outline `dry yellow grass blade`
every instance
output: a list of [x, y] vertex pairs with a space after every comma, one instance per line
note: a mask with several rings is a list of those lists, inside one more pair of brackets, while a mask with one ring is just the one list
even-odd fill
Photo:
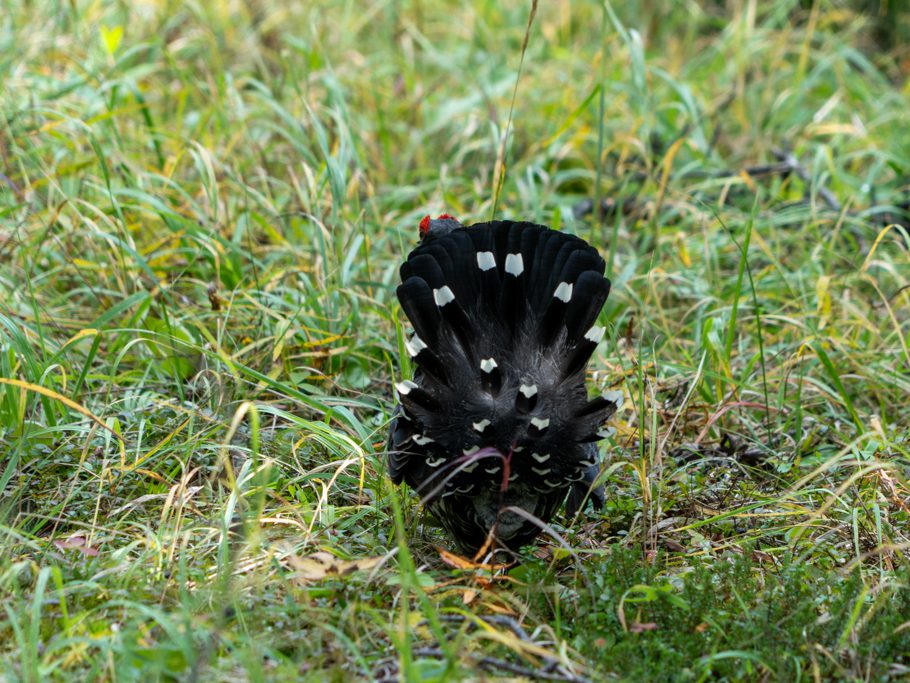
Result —
[[125, 466], [125, 446], [123, 438], [100, 418], [83, 406], [69, 398], [57, 392], [42, 386], [16, 379], [8, 378], [0, 378], [0, 384], [12, 386], [28, 391], [32, 391], [47, 397], [58, 401], [87, 418], [91, 420], [114, 436], [117, 440], [120, 448], [121, 462], [121, 466]]

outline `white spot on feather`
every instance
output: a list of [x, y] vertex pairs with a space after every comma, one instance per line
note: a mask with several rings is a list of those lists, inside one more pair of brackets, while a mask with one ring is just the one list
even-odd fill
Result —
[[584, 338], [589, 341], [596, 344], [600, 342], [603, 337], [605, 332], [605, 328], [601, 326], [592, 326], [585, 335]]
[[497, 464], [485, 469], [485, 472], [489, 474], [494, 474], [500, 471], [500, 466]]
[[482, 371], [485, 373], [489, 373], [499, 366], [493, 357], [481, 360], [480, 366]]
[[551, 468], [541, 468], [531, 467], [531, 471], [540, 476], [545, 476], [551, 472]]
[[550, 455], [545, 453], [544, 454], [536, 453], [531, 453], [531, 457], [536, 461], [540, 463], [546, 462], [550, 457]]
[[526, 385], [522, 384], [519, 388], [519, 392], [527, 398], [529, 399], [537, 394], [538, 390], [536, 385]]
[[520, 253], [508, 254], [505, 263], [505, 272], [513, 276], [520, 276], [524, 269], [523, 259]]
[[556, 289], [553, 296], [558, 299], [564, 302], [568, 302], [571, 299], [573, 290], [573, 285], [567, 282], [562, 282]]
[[493, 253], [489, 251], [484, 252], [477, 252], [477, 264], [481, 271], [486, 271], [496, 267], [495, 257]]
[[435, 441], [433, 438], [420, 434], [415, 434], [412, 438], [414, 442], [418, 445], [422, 446]]
[[479, 446], [476, 445], [469, 448], [463, 449], [463, 454], [466, 456], [470, 456], [476, 453], [480, 450]]
[[441, 288], [433, 290], [434, 299], [438, 307], [443, 307], [455, 299], [454, 294], [448, 285]]
[[473, 428], [478, 432], [482, 433], [491, 423], [489, 419], [484, 419], [480, 421], [472, 423]]
[[406, 347], [410, 356], [415, 357], [423, 350], [427, 348], [427, 345], [419, 336], [415, 335], [406, 343]]
[[414, 382], [410, 380], [406, 380], [397, 384], [396, 387], [397, 390], [400, 395], [408, 395], [412, 389], [418, 388], [418, 385]]
[[519, 473], [515, 472], [509, 476], [508, 481], [511, 482], [516, 481], [518, 478], [518, 474]]
[[432, 468], [436, 468], [442, 464], [446, 461], [446, 457], [442, 457], [432, 460], [427, 459], [426, 465]]
[[474, 471], [478, 465], [479, 461], [476, 460], [467, 465], [459, 469], [463, 472], [469, 473]]
[[550, 422], [549, 418], [535, 418], [530, 419], [531, 424], [539, 430], [543, 430], [547, 428]]

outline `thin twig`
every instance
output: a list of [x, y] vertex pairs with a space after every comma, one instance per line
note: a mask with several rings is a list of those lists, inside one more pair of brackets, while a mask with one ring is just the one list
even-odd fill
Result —
[[534, 19], [536, 15], [539, 0], [532, 0], [530, 12], [521, 49], [521, 53], [506, 126], [497, 156], [494, 172], [494, 183], [495, 181], [491, 221], [495, 218], [506, 172], [506, 151], [508, 138], [511, 127], [524, 60]]

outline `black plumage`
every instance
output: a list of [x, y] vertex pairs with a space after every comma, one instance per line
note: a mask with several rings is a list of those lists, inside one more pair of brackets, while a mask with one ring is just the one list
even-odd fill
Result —
[[389, 471], [394, 482], [412, 486], [464, 550], [476, 551], [491, 537], [496, 545], [515, 549], [531, 541], [541, 529], [530, 517], [548, 524], [567, 496], [571, 515], [588, 495], [596, 505], [603, 505], [603, 488], [591, 489], [599, 471], [596, 440], [603, 437], [604, 424], [618, 409], [622, 397], [617, 392], [589, 400], [585, 386], [585, 368], [604, 331], [594, 323], [609, 293], [610, 283], [604, 276], [605, 263], [596, 250], [580, 238], [527, 222], [497, 221], [465, 227], [449, 216], [421, 222], [422, 241], [401, 265], [398, 298], [415, 332], [406, 345], [416, 365], [414, 379], [398, 384], [399, 399], [389, 436]]

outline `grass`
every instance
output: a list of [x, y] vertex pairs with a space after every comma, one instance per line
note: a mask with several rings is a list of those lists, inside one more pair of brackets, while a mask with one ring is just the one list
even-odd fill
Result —
[[[508, 140], [505, 136], [531, 3], [354, 2], [108, 3], [6, 0], [0, 21], [0, 640], [0, 680], [452, 680], [479, 675], [564, 680], [899, 680], [908, 675], [910, 472], [910, 239], [906, 231], [910, 127], [905, 51], [877, 45], [875, 19], [841, 3], [541, 3], [530, 29]], [[409, 371], [393, 284], [422, 214], [449, 211], [468, 221], [489, 219], [496, 199], [500, 216], [527, 218], [582, 235], [607, 256], [614, 289], [602, 318], [610, 332], [592, 364], [591, 387], [621, 389], [627, 397], [604, 467], [608, 509], [557, 525], [570, 550], [543, 539], [520, 566], [500, 571], [448, 566], [436, 548], [446, 542], [409, 493], [385, 477], [383, 449], [394, 380]], [[583, 211], [594, 197], [607, 199], [604, 212]]]

